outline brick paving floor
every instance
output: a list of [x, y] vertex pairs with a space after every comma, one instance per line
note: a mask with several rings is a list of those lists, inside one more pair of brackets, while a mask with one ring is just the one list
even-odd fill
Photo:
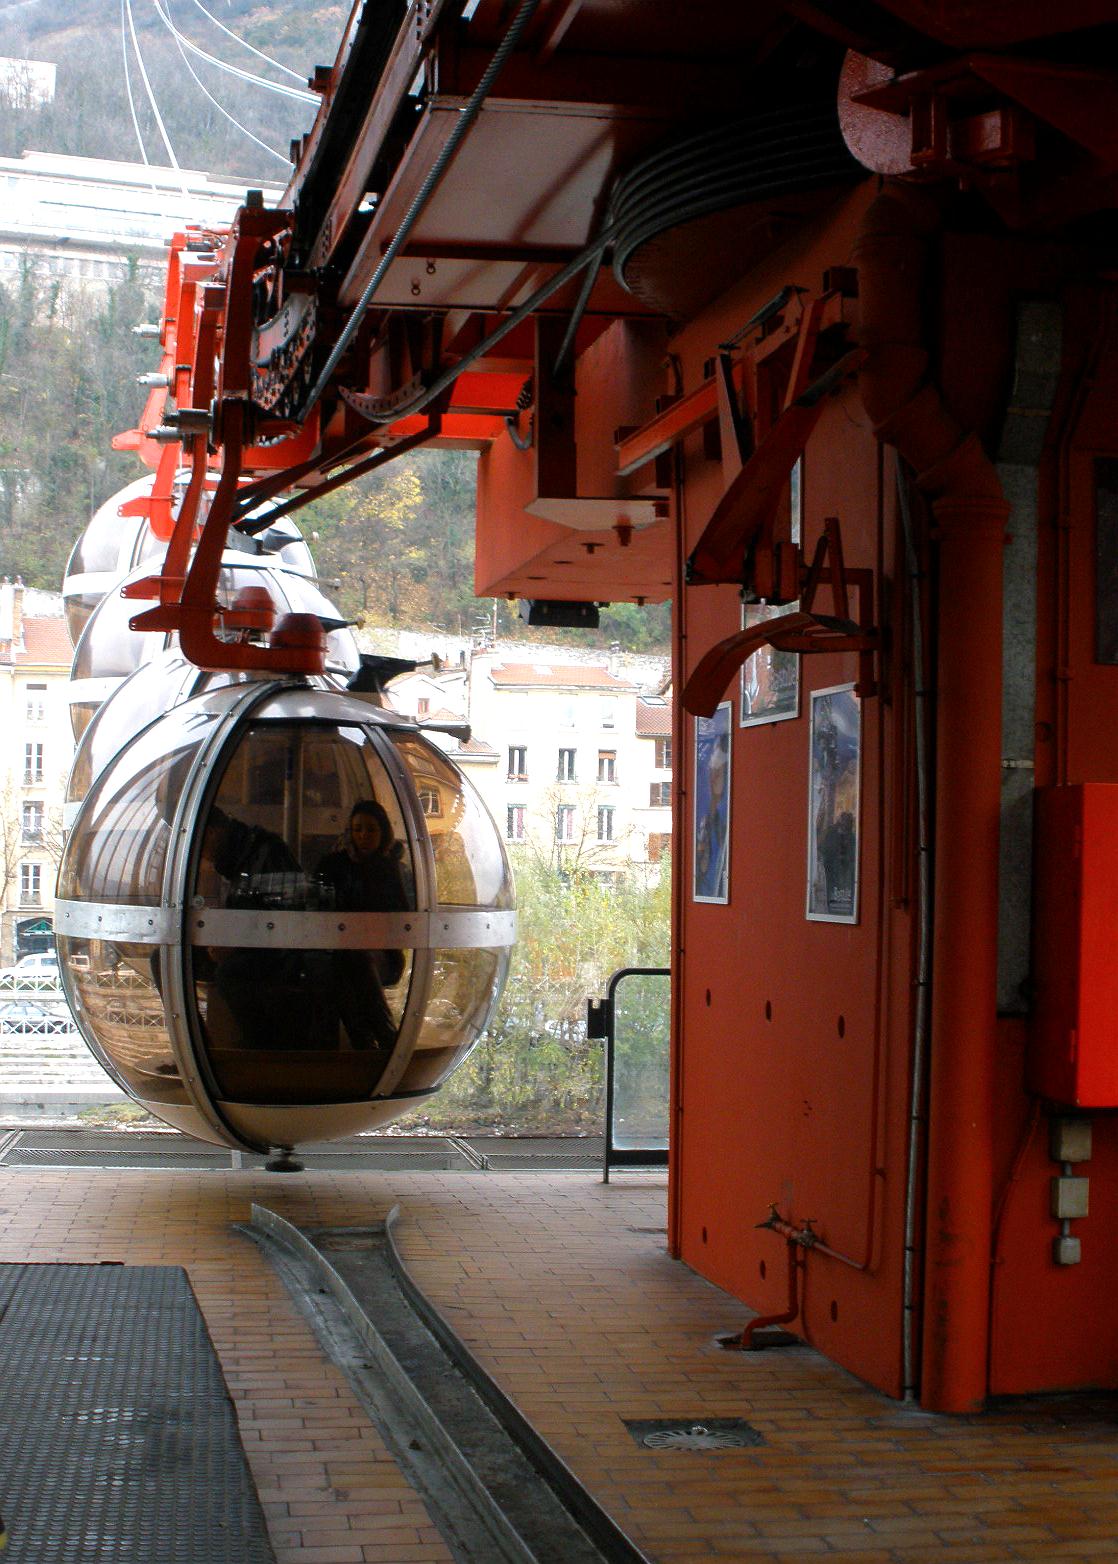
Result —
[[[870, 1390], [805, 1347], [745, 1356], [721, 1353], [712, 1338], [746, 1318], [743, 1308], [666, 1256], [663, 1237], [664, 1187], [661, 1177], [625, 1174], [607, 1186], [585, 1174], [308, 1174], [284, 1179], [251, 1173], [0, 1171], [0, 1259], [178, 1263], [187, 1268], [225, 1371], [281, 1564], [398, 1564], [451, 1558], [428, 1515], [255, 1247], [230, 1229], [256, 1199], [296, 1222], [352, 1224], [378, 1219], [399, 1202], [401, 1251], [418, 1281], [545, 1437], [657, 1564], [699, 1559], [791, 1564], [836, 1554], [847, 1564], [964, 1564], [1011, 1559], [1067, 1564], [1118, 1556], [1118, 1403], [1101, 1398], [1022, 1401], [979, 1418], [938, 1418], [908, 1410]], [[622, 1418], [744, 1416], [765, 1437], [764, 1445], [700, 1453], [646, 1450], [632, 1442]]]

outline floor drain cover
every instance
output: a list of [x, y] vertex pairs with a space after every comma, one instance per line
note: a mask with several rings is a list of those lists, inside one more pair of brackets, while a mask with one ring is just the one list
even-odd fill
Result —
[[625, 1420], [625, 1424], [636, 1443], [646, 1448], [702, 1452], [764, 1444], [764, 1438], [752, 1425], [740, 1418], [707, 1418], [701, 1419]]

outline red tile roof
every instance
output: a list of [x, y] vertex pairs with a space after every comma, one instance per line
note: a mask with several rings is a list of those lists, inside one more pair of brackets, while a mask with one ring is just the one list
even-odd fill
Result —
[[24, 643], [23, 649], [15, 651], [14, 661], [18, 664], [34, 664], [63, 667], [69, 669], [73, 660], [74, 651], [70, 641], [65, 619], [61, 617], [26, 617], [22, 620]]
[[480, 758], [498, 758], [498, 751], [485, 741], [472, 737], [459, 744], [458, 748], [454, 753], [467, 757]]
[[636, 732], [638, 736], [647, 737], [672, 736], [672, 707], [670, 701], [654, 702], [638, 699], [636, 717]]
[[512, 663], [494, 665], [489, 672], [495, 684], [505, 686], [512, 685], [560, 688], [596, 688], [605, 690], [622, 691], [632, 687], [615, 677], [602, 667], [582, 664]]

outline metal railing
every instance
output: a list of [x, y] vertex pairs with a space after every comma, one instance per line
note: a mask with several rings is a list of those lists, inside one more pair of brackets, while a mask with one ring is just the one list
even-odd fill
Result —
[[603, 1181], [608, 1183], [612, 1167], [648, 1168], [668, 1165], [669, 1103], [670, 969], [662, 967], [631, 967], [617, 970], [610, 978], [604, 998], [587, 1000], [587, 1037], [605, 1042], [605, 1129], [603, 1159]]

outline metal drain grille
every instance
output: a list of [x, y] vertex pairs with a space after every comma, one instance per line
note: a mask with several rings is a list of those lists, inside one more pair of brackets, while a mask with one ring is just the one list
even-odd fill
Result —
[[697, 1452], [705, 1452], [765, 1444], [764, 1437], [750, 1424], [741, 1418], [699, 1418], [691, 1419], [623, 1420], [635, 1442], [645, 1448]]
[[[299, 1147], [297, 1156], [309, 1171], [543, 1171], [597, 1169], [601, 1163], [601, 1139], [475, 1137], [470, 1140], [435, 1136], [361, 1136]], [[7, 1167], [29, 1167], [223, 1171], [233, 1168], [261, 1169], [267, 1159], [262, 1155], [237, 1153], [172, 1132], [108, 1131], [25, 1128], [14, 1132], [5, 1140], [0, 1137], [0, 1163]]]
[[0, 1300], [5, 1306], [0, 1328], [0, 1446], [3, 1450], [2, 1503], [10, 1538], [6, 1558], [17, 1564], [70, 1564], [81, 1558], [100, 1564], [275, 1564], [261, 1509], [249, 1475], [232, 1408], [202, 1317], [181, 1268], [28, 1265], [0, 1267]]

